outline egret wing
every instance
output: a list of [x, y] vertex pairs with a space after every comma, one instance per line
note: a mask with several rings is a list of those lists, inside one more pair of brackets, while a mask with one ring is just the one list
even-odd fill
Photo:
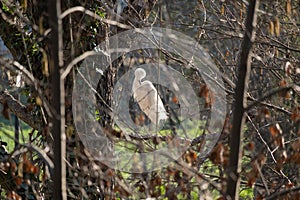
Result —
[[156, 89], [150, 81], [144, 81], [140, 86], [135, 89], [134, 93], [134, 97], [141, 109], [147, 116], [150, 119], [152, 123], [156, 124], [156, 122], [158, 122], [158, 124], [161, 119], [168, 119], [167, 114], [161, 99], [157, 93]]

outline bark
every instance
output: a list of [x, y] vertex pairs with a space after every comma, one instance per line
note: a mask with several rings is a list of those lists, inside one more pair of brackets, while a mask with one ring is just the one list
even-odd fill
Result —
[[252, 47], [255, 37], [255, 31], [257, 14], [256, 13], [259, 4], [259, 0], [250, 0], [249, 3], [246, 22], [246, 29], [243, 41], [241, 46], [242, 50], [238, 67], [238, 81], [236, 85], [234, 98], [235, 100], [234, 104], [233, 119], [230, 143], [230, 154], [228, 170], [227, 191], [226, 190], [227, 199], [239, 199], [240, 176], [241, 168], [242, 147], [241, 142], [245, 119], [245, 114], [244, 116], [247, 101], [246, 96], [248, 85], [249, 77], [251, 69], [251, 61]]
[[67, 199], [66, 186], [66, 171], [65, 156], [66, 152], [65, 135], [65, 100], [64, 85], [64, 81], [61, 77], [61, 71], [63, 68], [63, 49], [62, 26], [62, 21], [59, 17], [61, 13], [61, 4], [60, 0], [54, 1], [49, 1], [48, 7], [49, 17], [49, 23], [51, 27], [50, 50], [51, 55], [50, 60], [50, 72], [52, 91], [52, 104], [55, 111], [55, 114], [52, 120], [51, 119], [53, 125], [52, 130], [54, 141], [54, 158], [53, 191], [53, 199], [58, 200]]
[[104, 77], [100, 82], [97, 90], [100, 94], [102, 98], [105, 102], [101, 102], [103, 101], [99, 100], [99, 113], [101, 117], [100, 123], [102, 127], [104, 127], [110, 130], [111, 128], [112, 130], [112, 124], [113, 124], [111, 108], [112, 100], [112, 94], [114, 86], [114, 83], [115, 71], [112, 66], [110, 66], [105, 73]]

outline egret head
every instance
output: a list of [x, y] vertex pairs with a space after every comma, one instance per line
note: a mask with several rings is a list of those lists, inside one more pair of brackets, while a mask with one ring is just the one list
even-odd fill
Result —
[[135, 78], [139, 80], [143, 79], [143, 77], [144, 79], [146, 75], [146, 71], [144, 69], [140, 68], [139, 68], [135, 70]]

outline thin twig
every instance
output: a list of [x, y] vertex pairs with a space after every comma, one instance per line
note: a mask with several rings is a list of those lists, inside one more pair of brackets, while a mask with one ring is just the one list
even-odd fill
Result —
[[300, 190], [300, 186], [296, 186], [298, 187], [292, 187], [294, 188], [287, 189], [277, 192], [274, 193], [269, 196], [268, 196], [264, 199], [268, 200], [279, 199], [279, 197], [281, 197], [285, 195], [290, 194], [294, 192], [299, 192]]
[[132, 27], [125, 24], [123, 24], [114, 20], [111, 20], [100, 17], [99, 15], [81, 6], [75, 6], [77, 7], [73, 7], [66, 10], [60, 15], [60, 19], [62, 19], [68, 15], [75, 12], [81, 12], [94, 18], [102, 22], [106, 23], [110, 25], [114, 25], [124, 29], [131, 29]]
[[5, 68], [9, 70], [14, 71], [19, 70], [27, 81], [34, 86], [34, 88], [37, 92], [43, 103], [43, 105], [46, 111], [50, 118], [51, 117], [56, 116], [56, 112], [55, 111], [50, 104], [44, 95], [44, 91], [41, 88], [38, 80], [22, 65], [19, 62], [15, 61], [8, 61], [2, 58], [0, 58], [0, 65]]
[[256, 100], [245, 108], [245, 111], [248, 111], [255, 106], [261, 102], [262, 102], [267, 99], [279, 93], [283, 92], [287, 92], [293, 88], [292, 86], [284, 86], [286, 87], [281, 87], [276, 89], [272, 91], [266, 95], [257, 100]]

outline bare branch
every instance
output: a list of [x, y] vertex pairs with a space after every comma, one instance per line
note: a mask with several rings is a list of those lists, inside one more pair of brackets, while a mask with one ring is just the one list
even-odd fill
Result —
[[0, 58], [0, 66], [12, 71], [18, 71], [22, 72], [22, 74], [25, 80], [26, 80], [31, 84], [33, 85], [35, 90], [37, 91], [40, 98], [42, 99], [43, 105], [46, 110], [48, 115], [51, 117], [54, 115], [58, 115], [55, 112], [55, 111], [49, 103], [44, 94], [44, 92], [41, 88], [38, 80], [33, 76], [31, 72], [30, 72], [22, 65], [19, 62], [15, 61], [8, 61], [4, 59]]
[[246, 29], [244, 37], [241, 48], [242, 49], [238, 68], [238, 81], [235, 88], [233, 120], [233, 125], [231, 133], [230, 146], [230, 158], [228, 168], [228, 172], [227, 189], [226, 194], [229, 195], [225, 198], [232, 199], [238, 199], [239, 197], [240, 178], [241, 166], [242, 146], [241, 144], [243, 128], [245, 120], [244, 111], [245, 113], [246, 98], [248, 83], [249, 78], [251, 69], [251, 60], [252, 46], [255, 39], [255, 34], [256, 20], [257, 16], [256, 13], [259, 4], [259, 0], [251, 0], [249, 3], [246, 24]]
[[27, 107], [17, 100], [10, 94], [9, 95], [8, 91], [1, 91], [0, 94], [0, 102], [1, 104], [5, 104], [5, 102], [12, 113], [13, 113], [19, 118], [33, 128], [39, 131], [42, 131], [43, 129], [43, 124], [42, 120], [40, 116], [33, 115], [30, 111], [27, 110]]
[[81, 6], [78, 6], [70, 8], [65, 11], [60, 15], [60, 19], [62, 19], [68, 15], [75, 12], [83, 12], [83, 13], [92, 17], [100, 21], [108, 24], [117, 26], [124, 29], [131, 29], [132, 27], [118, 22], [116, 21], [103, 18], [102, 18], [97, 14]]
[[272, 91], [266, 95], [257, 100], [256, 100], [245, 108], [245, 111], [248, 111], [255, 106], [261, 102], [269, 98], [269, 97], [273, 97], [272, 96], [282, 92], [286, 92], [292, 89], [294, 87], [290, 86], [284, 86], [286, 87], [281, 87], [276, 89]]
[[276, 192], [265, 198], [267, 200], [279, 199], [279, 198], [284, 196], [288, 194], [290, 194], [294, 192], [298, 192], [298, 194], [300, 190], [300, 186], [296, 186], [298, 187], [295, 187], [288, 189], [283, 190], [279, 192]]

